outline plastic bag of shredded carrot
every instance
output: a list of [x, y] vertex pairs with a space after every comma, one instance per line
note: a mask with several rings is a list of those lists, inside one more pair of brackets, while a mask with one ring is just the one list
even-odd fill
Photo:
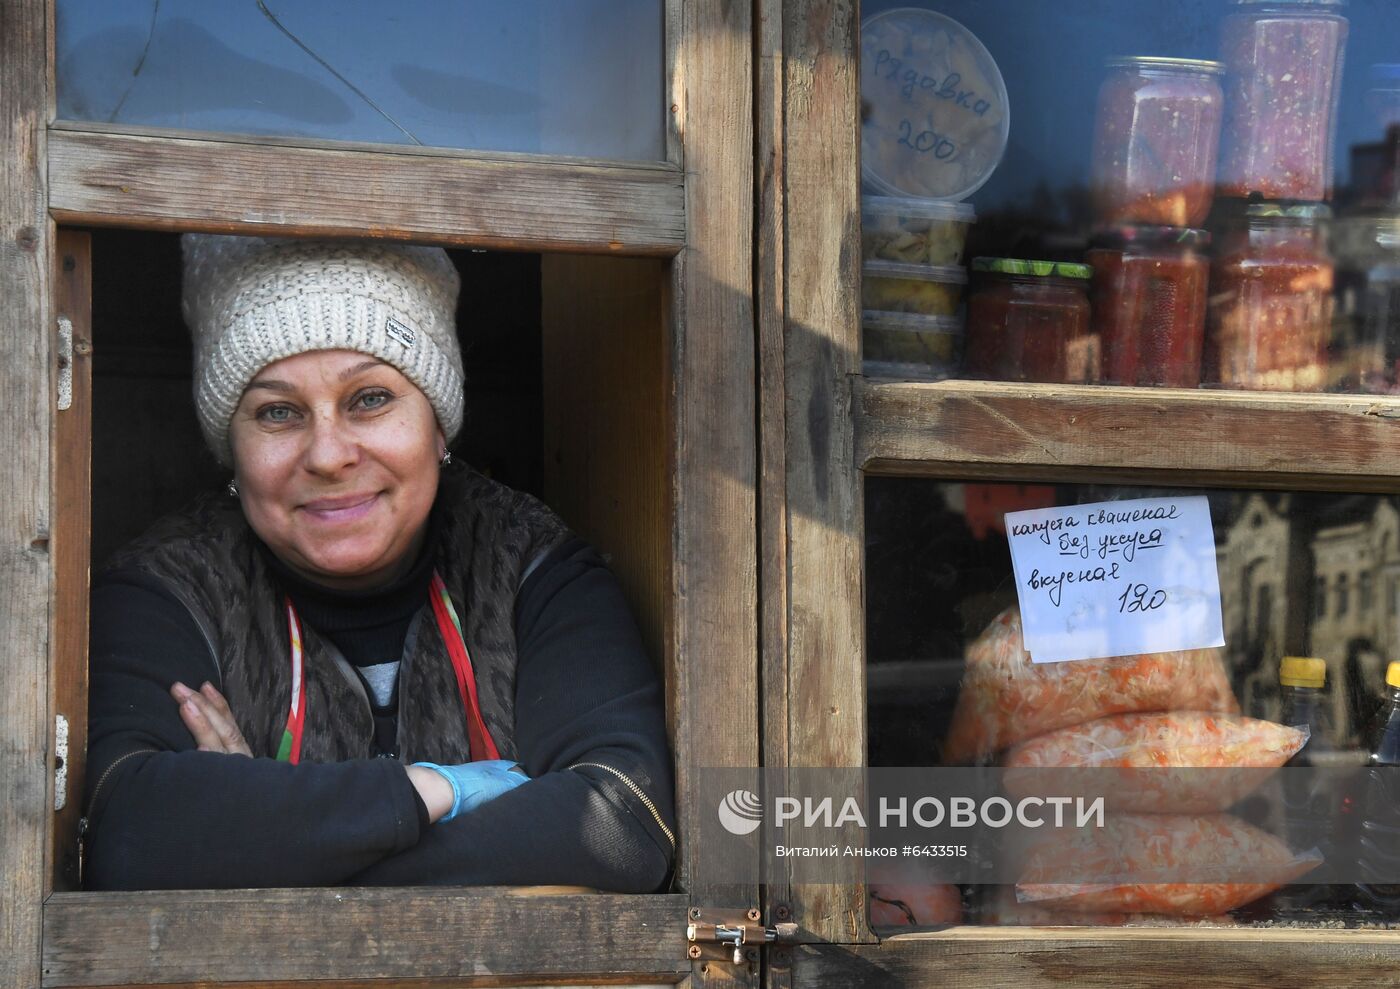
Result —
[[963, 683], [942, 754], [945, 765], [977, 764], [999, 750], [1040, 734], [1114, 714], [1144, 711], [1196, 710], [1238, 713], [1239, 707], [1231, 691], [1218, 648], [1036, 665], [1023, 647], [1019, 610], [1014, 606], [1001, 613], [967, 649]]
[[1237, 715], [1183, 711], [1113, 715], [1041, 735], [1012, 747], [1004, 757], [1006, 789], [1015, 797], [1089, 787], [1105, 796], [1109, 808], [1164, 813], [1208, 813], [1222, 811], [1256, 789], [1272, 771], [1287, 762], [1307, 741], [1308, 731]]
[[[1201, 917], [1223, 913], [1247, 904], [1298, 878], [1321, 862], [1320, 854], [1296, 855], [1281, 840], [1230, 815], [1141, 815], [1109, 814], [1104, 829], [1084, 829], [1065, 836], [1050, 836], [1030, 848], [1016, 893], [1019, 901], [1076, 912], [1146, 913]], [[1218, 878], [1222, 881], [1172, 882], [1173, 878]], [[1075, 882], [1057, 881], [1070, 874], [1084, 878]]]
[[1110, 927], [1127, 926], [1158, 927], [1215, 926], [1228, 927], [1238, 926], [1237, 921], [1228, 914], [1209, 917], [1178, 917], [1150, 914], [1083, 912], [1061, 910], [1035, 903], [1025, 903], [1017, 901], [1014, 886], [997, 887], [997, 893], [987, 897], [978, 913], [978, 920], [985, 926], [1074, 926]]
[[960, 924], [963, 918], [961, 893], [956, 885], [892, 881], [888, 882], [872, 882], [868, 888], [870, 925], [878, 929], [944, 926]]

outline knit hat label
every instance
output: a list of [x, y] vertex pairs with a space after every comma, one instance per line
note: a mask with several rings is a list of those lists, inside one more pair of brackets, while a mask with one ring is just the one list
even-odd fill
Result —
[[386, 334], [406, 347], [411, 347], [415, 344], [416, 335], [412, 329], [392, 317], [387, 317], [386, 322]]

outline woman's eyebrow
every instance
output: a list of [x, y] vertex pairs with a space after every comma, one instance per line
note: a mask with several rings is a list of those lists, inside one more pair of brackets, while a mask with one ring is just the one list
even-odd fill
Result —
[[293, 386], [287, 382], [275, 379], [259, 379], [249, 383], [246, 390], [259, 389], [264, 389], [279, 392], [286, 393], [294, 390]]
[[348, 368], [340, 373], [339, 379], [342, 383], [367, 370], [381, 366], [387, 366], [384, 361], [376, 359], [370, 359]]

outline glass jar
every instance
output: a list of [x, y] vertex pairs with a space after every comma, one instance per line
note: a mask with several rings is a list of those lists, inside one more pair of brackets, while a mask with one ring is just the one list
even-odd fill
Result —
[[1222, 196], [1247, 197], [1255, 193], [1267, 200], [1325, 200], [1331, 197], [1334, 133], [1348, 23], [1338, 12], [1345, 0], [1233, 0], [1234, 11], [1223, 22], [1221, 50], [1227, 69], [1225, 88], [1226, 110], [1218, 191]]
[[1205, 330], [1209, 263], [1200, 250], [1210, 243], [1210, 235], [1203, 230], [1154, 227], [1130, 227], [1101, 235], [1086, 257], [1093, 270], [1092, 324], [1101, 352], [1101, 381], [1109, 384], [1196, 387], [1200, 382], [1202, 350]]
[[1334, 381], [1340, 391], [1393, 394], [1400, 383], [1400, 210], [1390, 208], [1337, 218], [1332, 224], [1331, 250], [1335, 260], [1337, 310], [1334, 315], [1333, 351]]
[[1090, 308], [1087, 293], [1091, 270], [1087, 265], [1045, 261], [976, 257], [971, 267], [977, 275], [976, 288], [968, 301], [964, 368], [969, 377], [1014, 381], [1089, 383], [1098, 379], [1099, 363], [1097, 343], [1090, 330]]
[[1212, 271], [1205, 357], [1205, 380], [1229, 387], [1256, 390], [1319, 391], [1328, 385], [1334, 267], [1326, 248], [1322, 226], [1332, 215], [1326, 206], [1258, 203], [1248, 205], [1242, 218], [1229, 224], [1221, 237]]
[[1154, 57], [1122, 57], [1108, 60], [1108, 74], [1099, 90], [1091, 165], [1091, 188], [1098, 221], [1105, 224], [1134, 223], [1186, 227], [1197, 227], [1205, 221], [1213, 196], [1224, 97], [1218, 79], [1224, 68], [1220, 62]]

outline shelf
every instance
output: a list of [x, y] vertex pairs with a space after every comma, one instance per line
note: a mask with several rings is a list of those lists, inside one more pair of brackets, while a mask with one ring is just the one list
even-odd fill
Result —
[[1298, 394], [956, 381], [917, 383], [854, 379], [856, 465], [871, 474], [1020, 479], [1139, 482], [1188, 480], [1200, 484], [1375, 491], [1400, 490], [1400, 396]]

